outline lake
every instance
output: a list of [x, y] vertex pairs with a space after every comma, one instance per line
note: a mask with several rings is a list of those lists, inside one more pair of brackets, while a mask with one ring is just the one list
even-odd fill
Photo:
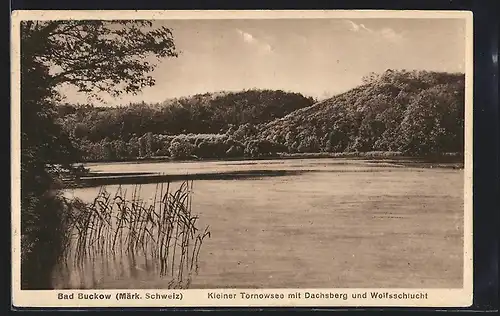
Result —
[[[191, 288], [461, 288], [463, 272], [463, 191], [464, 173], [462, 169], [440, 168], [402, 163], [396, 160], [373, 161], [338, 159], [305, 159], [210, 162], [162, 162], [87, 164], [91, 171], [105, 175], [145, 173], [171, 175], [213, 175], [194, 180], [192, 210], [199, 216], [199, 226], [210, 226], [211, 237], [205, 240], [199, 256], [199, 273], [192, 278]], [[61, 266], [54, 271], [54, 287], [59, 288], [167, 288], [169, 280], [145, 269], [141, 261], [117, 260], [110, 259], [87, 263], [77, 269]], [[89, 202], [98, 194], [98, 186], [66, 190], [65, 195]], [[141, 185], [141, 196], [146, 199], [154, 195], [156, 184], [149, 183]], [[118, 185], [107, 185], [106, 190], [115, 192]], [[133, 183], [121, 186], [132, 191]], [[228, 178], [219, 178], [220, 174], [233, 174]]]

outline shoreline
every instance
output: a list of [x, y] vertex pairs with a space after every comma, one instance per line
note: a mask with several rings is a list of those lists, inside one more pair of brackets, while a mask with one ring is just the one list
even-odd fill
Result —
[[[446, 169], [463, 170], [464, 164], [455, 156], [441, 158], [440, 160], [430, 160], [425, 157], [406, 157], [402, 156], [392, 157], [382, 156], [360, 157], [333, 157], [325, 155], [296, 155], [292, 157], [260, 157], [256, 159], [206, 160], [169, 160], [165, 161], [158, 159], [95, 163], [83, 164], [87, 167], [109, 164], [124, 164], [173, 163], [181, 164], [240, 161], [242, 168], [238, 170], [216, 171], [207, 171], [184, 174], [173, 173], [169, 174], [148, 171], [140, 172], [95, 172], [89, 171], [76, 179], [68, 179], [64, 181], [64, 187], [69, 188], [96, 187], [104, 185], [139, 184], [166, 182], [201, 180], [224, 180], [255, 179], [265, 177], [275, 177], [297, 175], [310, 172], [318, 172], [316, 168], [308, 168], [297, 170], [285, 168], [254, 168], [248, 169], [243, 166], [250, 164], [259, 165], [258, 161], [264, 161], [264, 165], [274, 160], [309, 160], [321, 159], [333, 161], [343, 164], [340, 160], [365, 161], [377, 169], [377, 164], [390, 164], [394, 168], [439, 169]], [[323, 172], [358, 172], [360, 171], [327, 170]]]
[[464, 163], [464, 155], [460, 153], [448, 153], [436, 155], [416, 156], [405, 155], [395, 152], [350, 152], [332, 153], [320, 152], [318, 153], [299, 153], [293, 154], [283, 153], [271, 156], [251, 157], [238, 157], [232, 158], [228, 157], [218, 158], [200, 158], [196, 157], [192, 159], [182, 159], [176, 160], [166, 156], [148, 157], [142, 158], [99, 161], [84, 161], [78, 162], [78, 164], [91, 165], [109, 164], [160, 163], [185, 163], [208, 162], [241, 161], [279, 160], [284, 159], [288, 160], [295, 159], [341, 159], [364, 160], [388, 160], [413, 161], [423, 163]]

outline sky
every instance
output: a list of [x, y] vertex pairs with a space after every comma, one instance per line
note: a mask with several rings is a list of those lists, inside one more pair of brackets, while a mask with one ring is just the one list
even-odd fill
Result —
[[[346, 91], [360, 84], [362, 77], [372, 72], [380, 73], [388, 69], [394, 69], [465, 72], [465, 19], [344, 19], [334, 18], [329, 19], [192, 20], [166, 20], [156, 21], [156, 25], [163, 25], [172, 29], [175, 43], [180, 55], [176, 58], [166, 58], [160, 61], [151, 75], [156, 79], [156, 86], [146, 88], [137, 95], [126, 95], [119, 98], [113, 98], [103, 95], [104, 102], [98, 105], [116, 105], [143, 101], [149, 103], [161, 102], [167, 99], [207, 92], [236, 91], [255, 88], [262, 89], [278, 89], [295, 92], [321, 99]], [[87, 97], [68, 86], [60, 90], [68, 102], [87, 103]]]

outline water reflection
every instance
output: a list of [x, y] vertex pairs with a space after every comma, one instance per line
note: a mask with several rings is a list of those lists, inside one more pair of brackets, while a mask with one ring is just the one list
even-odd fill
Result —
[[130, 198], [119, 187], [114, 196], [102, 188], [93, 202], [82, 206], [69, 217], [71, 239], [64, 255], [64, 260], [55, 269], [54, 288], [100, 288], [112, 286], [119, 280], [143, 280], [149, 278], [162, 278], [169, 287], [181, 288], [188, 285], [192, 276], [198, 269], [198, 257], [204, 239], [211, 236], [208, 227], [201, 231], [196, 225], [197, 217], [191, 213], [191, 200], [192, 184], [186, 181], [176, 190], [170, 188], [170, 184], [157, 184], [154, 199], [148, 203], [141, 198], [140, 186], [135, 187]]

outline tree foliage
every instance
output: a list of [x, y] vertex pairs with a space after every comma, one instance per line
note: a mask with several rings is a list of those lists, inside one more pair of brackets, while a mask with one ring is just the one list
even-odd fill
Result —
[[272, 139], [286, 145], [290, 152], [311, 152], [324, 151], [333, 152], [356, 151], [360, 152], [377, 151], [398, 151], [411, 155], [418, 156], [451, 152], [463, 152], [464, 112], [465, 101], [464, 97], [465, 85], [464, 75], [423, 71], [389, 70], [381, 74], [371, 74], [364, 79], [364, 84], [347, 92], [316, 104], [310, 107], [298, 110], [283, 118], [268, 123], [260, 127], [259, 132], [261, 138]]
[[[390, 70], [380, 74], [372, 74], [365, 79], [364, 84], [345, 93], [312, 105], [313, 100], [296, 94], [265, 90], [251, 90], [234, 93], [207, 94], [173, 100], [161, 104], [149, 105], [144, 103], [118, 108], [105, 108], [68, 105], [60, 108], [59, 116], [67, 132], [73, 135], [86, 160], [131, 159], [141, 157], [170, 156], [174, 158], [190, 159], [185, 155], [171, 154], [169, 147], [175, 134], [193, 145], [191, 158], [256, 157], [283, 153], [353, 152], [386, 151], [418, 156], [451, 152], [463, 152], [464, 106], [464, 75], [421, 71], [396, 71]], [[123, 148], [109, 156], [108, 142], [112, 144], [109, 148]], [[152, 143], [147, 149], [144, 144]]]
[[62, 223], [63, 204], [57, 193], [58, 175], [66, 170], [74, 171], [71, 164], [80, 158], [72, 140], [75, 134], [67, 133], [58, 123], [55, 103], [61, 102], [61, 96], [57, 92], [58, 87], [67, 84], [75, 86], [81, 91], [95, 97], [102, 93], [108, 93], [115, 96], [124, 93], [136, 93], [144, 87], [155, 84], [150, 72], [155, 68], [154, 59], [177, 56], [171, 31], [164, 27], [155, 27], [148, 21], [99, 21], [65, 20], [63, 21], [21, 21], [21, 179], [22, 287], [32, 289], [50, 287], [50, 270], [57, 259], [62, 242], [59, 237]]
[[156, 66], [155, 62], [160, 58], [177, 56], [171, 30], [165, 27], [154, 27], [151, 21], [129, 20], [108, 21], [104, 20], [69, 20], [65, 21], [24, 21], [21, 25], [21, 36], [23, 44], [22, 53], [25, 57], [50, 69], [52, 74], [47, 78], [49, 85], [71, 84], [75, 86], [81, 91], [95, 95], [101, 91], [115, 96], [125, 93], [138, 93], [143, 87], [155, 85], [155, 81], [150, 74]]
[[134, 135], [142, 135], [147, 133], [171, 135], [192, 133], [201, 134], [225, 133], [232, 125], [236, 128], [245, 124], [258, 124], [272, 121], [273, 119], [282, 117], [298, 109], [312, 105], [314, 100], [297, 93], [288, 93], [283, 91], [263, 90], [254, 89], [237, 92], [227, 92], [198, 95], [169, 100], [159, 104], [136, 103], [117, 107], [96, 107], [85, 105], [68, 105], [60, 106], [59, 117], [68, 132], [78, 139], [87, 139], [92, 142], [97, 142], [107, 137], [113, 140], [120, 139], [127, 142]]

